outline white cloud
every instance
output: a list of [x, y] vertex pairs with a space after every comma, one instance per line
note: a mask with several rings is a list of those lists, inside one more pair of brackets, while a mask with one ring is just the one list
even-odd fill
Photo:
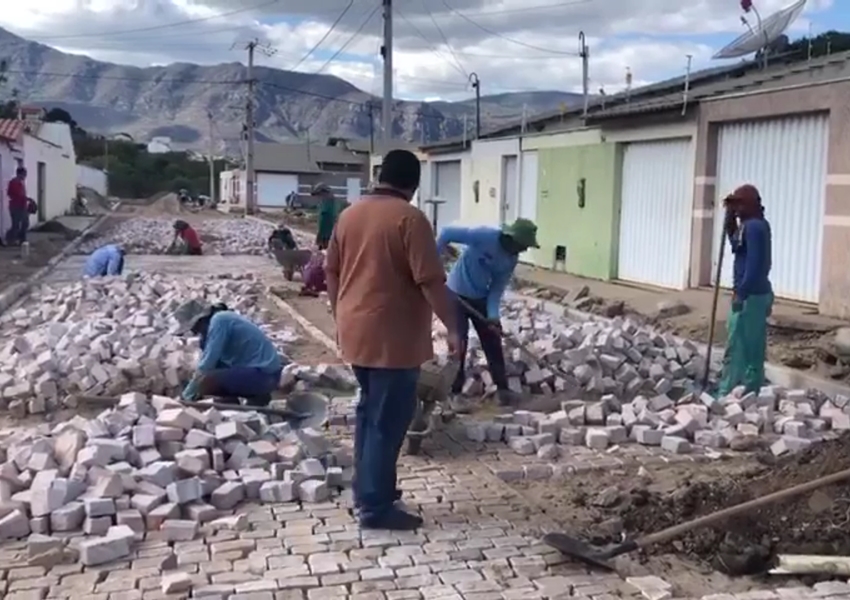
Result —
[[[652, 81], [684, 72], [687, 54], [693, 55], [695, 68], [706, 64], [714, 50], [700, 36], [720, 34], [715, 42], [730, 40], [741, 31], [739, 0], [455, 0], [411, 0], [399, 4], [395, 22], [394, 60], [397, 96], [457, 99], [470, 96], [467, 73], [478, 73], [483, 93], [559, 89], [577, 91], [581, 88], [581, 62], [577, 55], [579, 30], [586, 32], [591, 51], [591, 90], [614, 91], [623, 86], [626, 68], [630, 68], [635, 82]], [[343, 0], [54, 0], [36, 2], [9, 2], [0, 13], [0, 26], [67, 51], [114, 62], [144, 66], [174, 62], [219, 63], [245, 59], [238, 47], [256, 36], [277, 52], [272, 56], [258, 55], [257, 63], [286, 69], [298, 64], [308, 49], [320, 41], [346, 4]], [[314, 56], [300, 64], [299, 70], [313, 72], [324, 66], [329, 55], [352, 39], [339, 59], [328, 64], [323, 71], [346, 79], [368, 92], [380, 93], [381, 18], [378, 0], [356, 0]], [[791, 0], [756, 0], [763, 16], [788, 4]], [[810, 0], [807, 17], [829, 8], [833, 0]], [[372, 17], [359, 35], [353, 35], [371, 13]], [[805, 32], [807, 22], [797, 25]]]

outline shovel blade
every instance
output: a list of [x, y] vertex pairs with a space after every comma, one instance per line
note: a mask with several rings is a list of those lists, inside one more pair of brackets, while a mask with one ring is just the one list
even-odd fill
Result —
[[592, 567], [607, 571], [614, 571], [614, 567], [606, 560], [602, 557], [599, 550], [574, 537], [561, 533], [547, 533], [543, 538], [544, 543], [556, 549], [566, 556]]

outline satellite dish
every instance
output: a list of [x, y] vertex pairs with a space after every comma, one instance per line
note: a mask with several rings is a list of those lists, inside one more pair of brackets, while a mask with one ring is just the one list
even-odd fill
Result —
[[[754, 6], [750, 3], [747, 4], [755, 14], [758, 22], [757, 26], [739, 37], [715, 54], [712, 59], [728, 59], [737, 58], [761, 51], [770, 46], [781, 36], [790, 25], [802, 12], [808, 0], [798, 0], [791, 5], [777, 12], [762, 20]], [[742, 19], [746, 24], [746, 19]]]

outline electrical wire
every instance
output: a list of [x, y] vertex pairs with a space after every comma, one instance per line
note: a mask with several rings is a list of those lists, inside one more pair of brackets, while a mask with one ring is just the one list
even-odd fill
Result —
[[354, 4], [354, 0], [349, 0], [348, 3], [318, 42], [292, 67], [287, 70], [294, 71], [306, 61], [332, 33]]
[[424, 0], [422, 0], [422, 5], [442, 39], [446, 47], [449, 51], [466, 79], [469, 80], [469, 74], [458, 58], [441, 27], [439, 25], [434, 17], [433, 13], [429, 10]]
[[481, 25], [463, 13], [460, 12], [449, 4], [447, 0], [442, 0], [442, 2], [451, 12], [482, 31], [520, 46], [539, 51], [546, 52], [557, 55], [578, 56], [578, 53], [570, 52], [558, 51], [536, 46], [508, 37], [496, 31]]
[[382, 6], [377, 4], [368, 14], [366, 18], [356, 30], [352, 34], [344, 44], [329, 58], [325, 62], [319, 69], [313, 72], [313, 74], [319, 74], [333, 62], [339, 55], [343, 53], [348, 46], [356, 39], [369, 23]]
[[394, 8], [394, 12], [423, 39], [428, 46], [429, 50], [437, 56], [441, 60], [445, 62], [466, 78], [468, 78], [468, 73], [463, 68], [463, 67], [455, 57], [455, 62], [450, 61], [441, 54], [437, 48], [414, 23], [409, 20], [398, 8]]
[[268, 0], [268, 1], [252, 6], [206, 17], [197, 18], [148, 27], [103, 32], [50, 36], [44, 36], [39, 39], [45, 40], [66, 39], [77, 39], [81, 38], [123, 35], [130, 33], [139, 33], [189, 25], [213, 20], [253, 11], [270, 6], [279, 2], [279, 0]]

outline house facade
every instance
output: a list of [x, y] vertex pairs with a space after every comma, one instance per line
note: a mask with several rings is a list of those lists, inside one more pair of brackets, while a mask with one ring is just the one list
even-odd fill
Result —
[[[765, 70], [753, 63], [709, 69], [680, 78], [594, 101], [585, 116], [579, 110], [542, 116], [522, 126], [518, 124], [462, 145], [452, 140], [423, 148], [433, 174], [438, 162], [453, 161], [458, 175], [440, 190], [458, 204], [459, 222], [497, 226], [520, 215], [537, 221], [541, 248], [522, 257], [527, 263], [593, 278], [671, 289], [711, 285], [720, 252], [723, 198], [744, 182], [759, 187], [773, 231], [773, 284], [777, 297], [816, 305], [821, 313], [846, 318], [850, 313], [850, 272], [845, 268], [850, 236], [850, 123], [846, 118], [850, 103], [850, 53], [839, 54], [795, 62], [777, 60]], [[731, 286], [731, 261], [728, 256], [723, 265], [722, 285]]]
[[[324, 183], [329, 186], [336, 196], [352, 202], [359, 198], [362, 191], [368, 183], [369, 157], [362, 153], [356, 153], [342, 147], [300, 144], [276, 144], [256, 143], [254, 161], [256, 178], [255, 195], [258, 208], [276, 210], [284, 208], [288, 195], [295, 192], [301, 205], [312, 205], [310, 193], [315, 184]], [[246, 206], [246, 175], [243, 168], [220, 173], [219, 181], [223, 202], [218, 203], [219, 209], [225, 211], [244, 211]]]

